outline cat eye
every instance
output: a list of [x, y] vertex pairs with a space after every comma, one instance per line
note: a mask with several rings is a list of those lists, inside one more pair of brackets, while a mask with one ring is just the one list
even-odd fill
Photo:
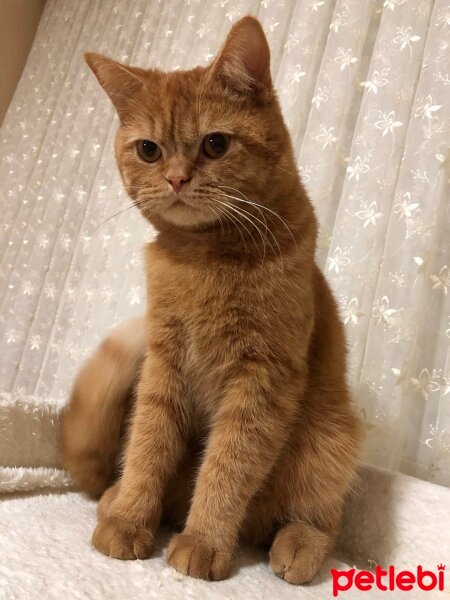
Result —
[[160, 158], [162, 153], [161, 148], [157, 144], [150, 140], [139, 140], [136, 145], [137, 152], [141, 159], [147, 162], [151, 163], [156, 161]]
[[228, 135], [221, 133], [215, 132], [209, 134], [203, 139], [202, 146], [203, 151], [209, 158], [216, 159], [221, 157], [225, 154], [228, 149], [230, 142], [230, 138]]

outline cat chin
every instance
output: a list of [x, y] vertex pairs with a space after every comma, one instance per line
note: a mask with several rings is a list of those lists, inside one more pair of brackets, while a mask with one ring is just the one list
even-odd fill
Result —
[[186, 229], [201, 229], [215, 222], [216, 220], [215, 216], [206, 212], [202, 209], [193, 207], [182, 203], [177, 203], [172, 205], [163, 212], [160, 215], [163, 220], [173, 225]]

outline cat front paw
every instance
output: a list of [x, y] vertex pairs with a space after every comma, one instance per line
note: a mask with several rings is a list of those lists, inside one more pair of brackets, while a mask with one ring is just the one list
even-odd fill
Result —
[[297, 522], [284, 526], [276, 535], [270, 551], [270, 564], [275, 574], [289, 583], [296, 585], [308, 583], [312, 580], [321, 566], [332, 543], [330, 536], [305, 523]]
[[104, 554], [111, 557], [125, 560], [144, 559], [150, 556], [153, 548], [154, 540], [153, 534], [149, 529], [118, 517], [110, 516], [104, 518], [100, 518], [92, 537], [92, 542], [95, 548]]
[[199, 537], [191, 534], [182, 533], [176, 535], [172, 538], [167, 551], [167, 560], [170, 566], [184, 574], [196, 578], [214, 581], [225, 579], [229, 574], [231, 566], [231, 555], [227, 553], [214, 548]]

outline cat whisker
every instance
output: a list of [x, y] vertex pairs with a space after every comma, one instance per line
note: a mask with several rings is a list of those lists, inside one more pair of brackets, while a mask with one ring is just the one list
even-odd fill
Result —
[[221, 233], [222, 239], [224, 236], [224, 231], [223, 222], [221, 217], [219, 213], [209, 204], [205, 207], [207, 208], [216, 215], [219, 221], [221, 229]]
[[[263, 246], [262, 258], [262, 262], [264, 262], [266, 255], [266, 241], [268, 241], [264, 236], [257, 224], [250, 218], [244, 214], [244, 212], [236, 207], [218, 200], [215, 201], [225, 205], [229, 209], [230, 209], [235, 213], [249, 222], [257, 231], [261, 239]], [[260, 253], [261, 252], [257, 243], [254, 237], [244, 223], [242, 223], [243, 226], [249, 234], [253, 242]], [[246, 213], [249, 215], [255, 217], [250, 213]]]
[[248, 253], [248, 249], [246, 241], [244, 236], [241, 230], [241, 226], [242, 224], [236, 216], [227, 209], [228, 205], [224, 203], [224, 207], [220, 209], [221, 213], [224, 215], [225, 219], [230, 219], [235, 226], [240, 235], [244, 245], [245, 251], [247, 253]]
[[123, 186], [112, 186], [95, 190], [97, 194], [102, 196], [106, 195], [117, 194], [118, 197], [124, 193], [125, 197], [130, 197], [133, 201], [133, 195], [137, 195], [136, 192], [142, 191], [142, 186], [131, 186], [127, 187], [122, 185]]
[[298, 173], [295, 173], [285, 169], [276, 165], [275, 164], [275, 168], [276, 168], [289, 174], [295, 177], [298, 177]]
[[[247, 211], [241, 207], [238, 210], [236, 206], [234, 208], [242, 213], [245, 213], [251, 217], [255, 219], [265, 227], [266, 233], [269, 233], [274, 241], [277, 247], [279, 255], [282, 265], [282, 269], [284, 268], [284, 264], [281, 249], [277, 239], [273, 233], [269, 227], [268, 229], [267, 223], [262, 221], [257, 217], [248, 211]], [[225, 196], [231, 199], [238, 199], [233, 196], [230, 196], [225, 194]], [[253, 224], [258, 230], [258, 231], [262, 237], [261, 232], [257, 225], [253, 223]], [[274, 251], [274, 248], [266, 237], [267, 244], [268, 243]], [[265, 254], [265, 245], [264, 247], [264, 256]]]
[[106, 219], [92, 231], [91, 235], [93, 235], [102, 227], [108, 222], [112, 219], [118, 216], [132, 208], [139, 206], [147, 201], [147, 199], [143, 199], [143, 200], [135, 202], [110, 216]]
[[143, 215], [147, 218], [153, 216], [156, 212], [155, 208], [154, 206], [144, 205], [141, 210], [142, 210]]
[[116, 217], [130, 209], [134, 207], [134, 204], [132, 204], [128, 206], [110, 216], [106, 219], [100, 224], [92, 231], [92, 235], [94, 235], [97, 231], [99, 229], [112, 219]]
[[[219, 200], [215, 200], [218, 202], [226, 205], [228, 209], [232, 210], [232, 211], [248, 221], [256, 228], [261, 238], [263, 245], [262, 262], [264, 262], [266, 253], [265, 241], [264, 237], [258, 227], [251, 219], [241, 212], [238, 208], [233, 206], [230, 204], [224, 203]], [[259, 247], [255, 239], [249, 229], [248, 229], [243, 222], [242, 225], [246, 230], [249, 234], [256, 248], [260, 251]], [[227, 197], [226, 195], [223, 196]]]
[[247, 203], [255, 207], [258, 211], [261, 216], [264, 220], [265, 224], [265, 227], [267, 227], [267, 221], [264, 214], [258, 204], [253, 202], [248, 199], [248, 198], [244, 193], [237, 189], [230, 186], [225, 186], [217, 185], [218, 188], [226, 190], [227, 189], [232, 190], [243, 196], [246, 200], [232, 196], [234, 199], [239, 200], [245, 203]]
[[[278, 213], [267, 207], [258, 203], [249, 200], [243, 193], [238, 190], [236, 190], [246, 198], [246, 200], [233, 196], [229, 196], [239, 201], [250, 204], [256, 208], [261, 210], [265, 210], [274, 216], [279, 219], [286, 229], [294, 242], [295, 246], [297, 246], [297, 243], [293, 234], [287, 223]], [[235, 189], [228, 186], [222, 186], [218, 185], [217, 187], [222, 188]]]

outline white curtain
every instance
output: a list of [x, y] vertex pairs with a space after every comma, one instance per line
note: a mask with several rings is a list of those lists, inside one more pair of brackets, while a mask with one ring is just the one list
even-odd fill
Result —
[[[450, 6], [447, 0], [134, 0], [48, 0], [33, 48], [0, 134], [0, 423], [4, 429], [2, 440], [20, 440], [21, 434], [8, 415], [17, 414], [17, 406], [37, 420], [57, 413], [80, 364], [112, 326], [145, 309], [141, 247], [155, 234], [134, 209], [118, 212], [130, 205], [121, 187], [113, 156], [113, 136], [118, 123], [110, 103], [81, 58], [85, 50], [100, 52], [130, 64], [173, 70], [209, 62], [233, 21], [249, 12], [259, 17], [267, 33], [272, 51], [273, 75], [297, 151], [298, 166], [322, 224], [317, 257], [337, 295], [347, 329], [354, 399], [367, 425], [366, 461], [449, 486], [450, 482], [450, 337], [449, 272]], [[0, 461], [5, 467], [36, 466], [37, 446], [29, 459], [2, 451]]]

